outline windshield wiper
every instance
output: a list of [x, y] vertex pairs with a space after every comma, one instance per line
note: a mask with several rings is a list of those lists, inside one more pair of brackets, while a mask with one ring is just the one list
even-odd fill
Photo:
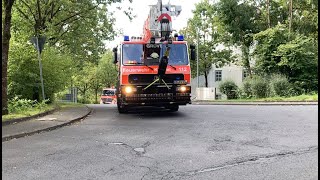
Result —
[[139, 64], [143, 64], [149, 68], [149, 69], [154, 70], [153, 68], [143, 63], [136, 63]]
[[149, 69], [154, 70], [153, 68], [147, 65], [144, 66], [147, 66]]
[[173, 68], [175, 71], [176, 69], [177, 68], [173, 66], [169, 64], [169, 66]]

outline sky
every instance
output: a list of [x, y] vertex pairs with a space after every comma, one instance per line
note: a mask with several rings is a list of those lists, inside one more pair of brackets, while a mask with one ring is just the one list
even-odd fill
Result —
[[[124, 35], [133, 36], [139, 36], [142, 34], [144, 21], [145, 21], [149, 13], [149, 5], [155, 5], [157, 2], [157, 0], [133, 0], [133, 3], [121, 3], [121, 8], [126, 9], [129, 7], [133, 8], [133, 15], [137, 16], [130, 22], [129, 18], [122, 12], [116, 11], [114, 15], [116, 17], [116, 21], [115, 28], [122, 30]], [[172, 18], [172, 25], [173, 29], [178, 31], [187, 25], [187, 20], [193, 16], [192, 10], [196, 9], [195, 8], [195, 4], [200, 2], [202, 0], [162, 0], [162, 4], [166, 4], [170, 1], [171, 5], [181, 5], [182, 10], [179, 16]], [[114, 47], [122, 41], [123, 37], [122, 35], [115, 38], [115, 40], [111, 42], [106, 42], [106, 48], [110, 48]], [[115, 8], [115, 4], [112, 8]]]

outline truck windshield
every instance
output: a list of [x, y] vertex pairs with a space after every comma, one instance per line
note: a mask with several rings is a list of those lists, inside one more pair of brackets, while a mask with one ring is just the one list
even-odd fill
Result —
[[125, 65], [129, 65], [142, 64], [143, 52], [143, 48], [142, 44], [124, 44], [122, 48], [122, 54], [123, 64]]
[[115, 93], [115, 91], [113, 90], [103, 90], [102, 95], [107, 96], [113, 96]]
[[[159, 64], [159, 60], [163, 55], [166, 50], [167, 49], [166, 44], [143, 44], [145, 45], [139, 44], [124, 44], [122, 48], [122, 60], [124, 65], [157, 65]], [[171, 47], [168, 64], [173, 65], [186, 65], [189, 63], [188, 60], [187, 46], [184, 44], [169, 44], [169, 47]]]
[[[170, 51], [168, 64], [175, 65], [186, 65], [188, 64], [188, 60], [187, 49], [185, 44], [169, 44], [169, 46], [171, 49]], [[162, 55], [166, 50], [167, 48], [165, 44], [163, 44], [162, 51]]]

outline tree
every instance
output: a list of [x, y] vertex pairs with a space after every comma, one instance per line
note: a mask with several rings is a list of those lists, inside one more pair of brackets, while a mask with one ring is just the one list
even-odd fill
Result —
[[256, 73], [259, 74], [270, 74], [283, 72], [284, 70], [279, 69], [280, 67], [276, 64], [280, 62], [280, 59], [275, 56], [271, 55], [275, 52], [276, 52], [279, 45], [284, 44], [289, 41], [290, 38], [292, 38], [289, 34], [289, 32], [285, 25], [277, 25], [276, 27], [267, 29], [268, 30], [262, 31], [254, 35], [254, 40], [258, 42], [254, 50], [253, 54], [256, 60], [255, 65]]
[[107, 51], [102, 57], [99, 62], [98, 67], [98, 76], [101, 80], [103, 88], [104, 87], [108, 87], [115, 86], [115, 85], [117, 81], [117, 76], [118, 74], [116, 66], [113, 63], [113, 54], [111, 51]]
[[253, 43], [253, 34], [260, 32], [261, 29], [266, 29], [266, 25], [265, 21], [262, 21], [261, 10], [255, 6], [254, 2], [243, 1], [239, 2], [238, 0], [222, 0], [215, 4], [215, 11], [220, 20], [223, 24], [224, 28], [231, 36], [231, 41], [241, 48], [243, 64], [248, 71], [250, 77], [251, 75], [250, 55], [249, 50]]
[[258, 43], [254, 51], [254, 55], [256, 56], [256, 70], [261, 74], [270, 74], [279, 73], [287, 76], [290, 82], [295, 83], [295, 87], [299, 87], [308, 91], [312, 91], [317, 89], [318, 85], [318, 77], [317, 73], [318, 65], [318, 48], [317, 43], [313, 43], [315, 42], [314, 38], [291, 32], [289, 34], [289, 29], [283, 25], [279, 25], [273, 28], [270, 28], [255, 35], [254, 38]]
[[[103, 40], [112, 40], [116, 32], [113, 28], [113, 26], [115, 19], [109, 11], [108, 13], [108, 6], [112, 3], [120, 2], [124, 0], [107, 0], [93, 1], [89, 0], [69, 1], [60, 0], [56, 1], [40, 0], [31, 0], [27, 2], [24, 0], [20, 0], [17, 4], [16, 9], [21, 18], [25, 23], [26, 29], [28, 29], [29, 37], [42, 35], [46, 35], [50, 46], [58, 46], [60, 50], [66, 49], [77, 57], [81, 63], [86, 60], [90, 60], [97, 63], [99, 56], [105, 51]], [[131, 19], [131, 12], [129, 8], [129, 12], [126, 12]]]
[[[33, 47], [25, 43], [21, 43], [17, 41], [13, 41], [11, 44], [10, 54], [8, 68], [8, 94], [10, 99], [18, 95], [25, 99], [33, 99], [39, 102], [40, 98], [41, 91], [40, 86], [41, 85], [39, 77], [38, 62], [37, 56]], [[55, 48], [51, 47], [47, 47], [43, 54], [42, 62], [43, 66], [45, 96], [52, 101], [54, 100], [54, 94], [64, 89], [71, 80], [70, 78], [73, 72], [71, 71], [70, 67], [72, 67], [72, 59], [70, 55], [59, 53]]]
[[[194, 12], [194, 16], [188, 21], [188, 26], [182, 32], [186, 35], [186, 39], [188, 39], [189, 43], [195, 44], [199, 44], [199, 75], [204, 75], [205, 79], [205, 87], [208, 87], [208, 74], [212, 67], [212, 64], [215, 64], [217, 66], [222, 66], [232, 60], [231, 50], [227, 48], [223, 50], [217, 50], [218, 45], [226, 44], [221, 41], [221, 39], [225, 38], [226, 34], [221, 30], [221, 26], [214, 15], [213, 5], [207, 0], [197, 4]], [[195, 74], [196, 67], [196, 63], [192, 62], [191, 64], [192, 66], [193, 74]], [[199, 42], [197, 42], [197, 36], [199, 36]]]
[[80, 70], [77, 73], [74, 78], [74, 83], [75, 85], [78, 89], [80, 93], [79, 93], [83, 98], [82, 104], [83, 103], [88, 103], [88, 95], [87, 93], [90, 89], [90, 83], [91, 79], [90, 75], [92, 71], [93, 70], [94, 70], [96, 65], [90, 62], [85, 62], [84, 67]]
[[[113, 28], [113, 25], [115, 20], [112, 16], [112, 12], [108, 12], [108, 6], [113, 3], [121, 2], [124, 0], [111, 0], [93, 1], [89, 0], [71, 1], [60, 0], [56, 1], [40, 0], [32, 0], [28, 1], [24, 0], [17, 1], [13, 7], [13, 0], [6, 0], [3, 5], [3, 18], [4, 22], [3, 37], [2, 84], [2, 104], [3, 114], [7, 113], [7, 69], [10, 34], [11, 10], [13, 18], [12, 29], [14, 29], [13, 34], [16, 36], [15, 41], [22, 43], [29, 41], [31, 36], [38, 36], [43, 35], [47, 36], [49, 47], [55, 47], [60, 51], [56, 54], [73, 54], [74, 66], [81, 69], [84, 61], [88, 61], [97, 62], [100, 56], [105, 50], [103, 40], [112, 40], [116, 32]], [[132, 19], [131, 8], [123, 11]], [[38, 92], [36, 88], [34, 92]], [[127, 1], [132, 2], [132, 0]]]
[[312, 0], [302, 0], [300, 1], [295, 1], [292, 6], [292, 11], [294, 11], [293, 15], [292, 16], [292, 32], [302, 34], [306, 36], [310, 36], [316, 41], [318, 41], [318, 1]]
[[280, 59], [280, 62], [276, 64], [282, 69], [287, 71], [281, 73], [288, 75], [290, 81], [295, 83], [295, 85], [303, 89], [307, 92], [313, 91], [317, 91], [318, 87], [318, 44], [314, 44], [314, 39], [311, 37], [307, 37], [303, 35], [296, 35], [293, 40], [286, 43], [287, 44], [282, 44], [278, 46], [277, 51], [273, 54], [276, 58]]
[[2, 37], [2, 115], [4, 115], [8, 114], [8, 107], [7, 88], [7, 70], [8, 62], [9, 44], [11, 36], [11, 31], [10, 33], [11, 26], [12, 8], [15, 1], [16, 0], [4, 0], [4, 2], [2, 6], [3, 12], [5, 14], [2, 14], [4, 18], [3, 24]]
[[91, 100], [87, 98], [89, 97], [88, 93], [93, 93], [93, 98], [95, 103], [97, 103], [97, 99], [98, 91], [103, 89], [101, 88], [106, 87], [110, 87], [115, 85], [117, 80], [117, 70], [115, 66], [112, 62], [112, 54], [114, 54], [110, 51], [107, 51], [102, 57], [99, 61], [98, 65], [92, 64], [94, 63], [87, 62], [83, 69], [78, 74], [75, 79], [75, 84], [78, 88], [83, 98], [83, 102], [87, 103], [91, 101]]

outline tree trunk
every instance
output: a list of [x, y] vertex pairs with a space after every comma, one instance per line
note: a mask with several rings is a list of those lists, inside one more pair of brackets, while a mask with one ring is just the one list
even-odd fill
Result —
[[86, 86], [84, 86], [83, 95], [83, 103], [86, 103]]
[[252, 76], [251, 68], [250, 64], [249, 55], [249, 47], [245, 46], [247, 45], [242, 45], [242, 49], [241, 47], [242, 53], [243, 63], [245, 68], [246, 68], [249, 74], [250, 79]]
[[96, 87], [95, 90], [95, 104], [98, 104], [98, 87]]
[[208, 87], [208, 74], [206, 70], [204, 71], [205, 83], [205, 87]]
[[292, 7], [293, 9], [292, 5], [293, 7], [292, 0], [290, 0], [289, 3], [289, 34], [291, 32], [292, 22]]
[[10, 31], [11, 27], [12, 7], [14, 3], [14, 0], [4, 0], [4, 16], [5, 16], [3, 24], [2, 41], [2, 115], [4, 115], [8, 114], [8, 104], [7, 85], [7, 71], [8, 61], [9, 45], [11, 36]]
[[268, 28], [272, 27], [271, 26], [270, 19], [270, 0], [267, 0], [267, 18]]

